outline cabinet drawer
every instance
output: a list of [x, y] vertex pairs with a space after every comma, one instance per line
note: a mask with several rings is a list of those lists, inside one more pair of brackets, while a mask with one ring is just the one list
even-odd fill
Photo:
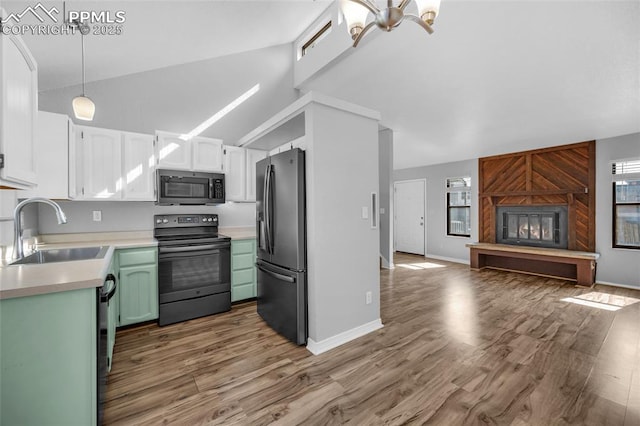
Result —
[[157, 261], [157, 250], [154, 246], [150, 248], [118, 250], [118, 261], [120, 267], [124, 267], [134, 265], [151, 264], [155, 264]]
[[235, 287], [231, 287], [231, 298], [232, 302], [251, 298], [256, 297], [254, 284], [253, 283]]
[[248, 254], [232, 255], [232, 270], [234, 271], [244, 269], [253, 268], [255, 263], [255, 255], [252, 253]]
[[251, 268], [252, 269], [246, 269], [232, 272], [232, 287], [238, 286], [246, 284], [253, 283], [254, 281], [254, 273], [255, 269]]
[[232, 254], [236, 254], [255, 253], [255, 239], [249, 239], [247, 240], [236, 240], [232, 241]]

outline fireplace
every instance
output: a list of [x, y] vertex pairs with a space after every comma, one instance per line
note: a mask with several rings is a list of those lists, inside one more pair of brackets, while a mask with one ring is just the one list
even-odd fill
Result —
[[567, 228], [567, 206], [498, 206], [496, 212], [496, 243], [529, 246], [566, 249], [568, 245]]

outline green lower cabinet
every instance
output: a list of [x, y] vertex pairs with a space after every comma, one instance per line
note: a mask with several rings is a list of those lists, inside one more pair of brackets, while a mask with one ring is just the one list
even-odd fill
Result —
[[232, 302], [253, 298], [255, 298], [257, 293], [255, 260], [256, 260], [256, 239], [246, 239], [244, 240], [232, 240], [231, 245], [231, 298]]
[[40, 295], [0, 300], [0, 425], [95, 425], [97, 421], [97, 358], [96, 288], [91, 288]]
[[157, 260], [157, 247], [149, 248], [118, 250], [119, 278], [118, 288], [119, 306], [119, 326], [123, 326], [158, 319], [158, 288], [157, 277], [158, 273]]

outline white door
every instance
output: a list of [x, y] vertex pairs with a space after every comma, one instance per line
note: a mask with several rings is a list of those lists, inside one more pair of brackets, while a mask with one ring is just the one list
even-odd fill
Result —
[[157, 131], [156, 134], [157, 139], [156, 156], [159, 168], [181, 170], [191, 170], [192, 163], [191, 142], [180, 139], [179, 135], [166, 132]]
[[424, 230], [425, 218], [425, 190], [426, 184], [425, 180], [413, 180], [411, 181], [399, 181], [394, 183], [395, 204], [394, 208], [395, 216], [394, 225], [395, 223], [395, 250], [404, 252], [425, 255], [425, 234]]
[[231, 146], [227, 146], [224, 148], [225, 154], [225, 164], [224, 168], [225, 172], [225, 198], [229, 201], [245, 201], [245, 184], [246, 178], [245, 149], [240, 147]]
[[154, 193], [155, 163], [154, 150], [154, 137], [151, 135], [132, 133], [123, 133], [123, 170], [122, 174], [123, 178], [123, 199], [128, 200], [147, 201], [151, 201], [155, 200]]
[[207, 172], [223, 172], [223, 140], [195, 137], [190, 142], [192, 143], [193, 161], [193, 170]]
[[246, 149], [246, 201], [256, 201], [256, 163], [266, 157], [267, 153], [266, 151], [257, 150], [251, 149]]
[[122, 179], [121, 132], [112, 130], [84, 127], [78, 127], [77, 131], [82, 142], [84, 174], [82, 199], [122, 199]]

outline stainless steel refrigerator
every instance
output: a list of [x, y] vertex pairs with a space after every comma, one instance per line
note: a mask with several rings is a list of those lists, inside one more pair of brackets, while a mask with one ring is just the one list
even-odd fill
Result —
[[306, 344], [308, 333], [307, 318], [306, 242], [305, 179], [305, 162], [304, 151], [296, 148], [264, 159], [256, 164], [257, 254], [257, 312], [270, 327], [293, 342], [300, 345]]

